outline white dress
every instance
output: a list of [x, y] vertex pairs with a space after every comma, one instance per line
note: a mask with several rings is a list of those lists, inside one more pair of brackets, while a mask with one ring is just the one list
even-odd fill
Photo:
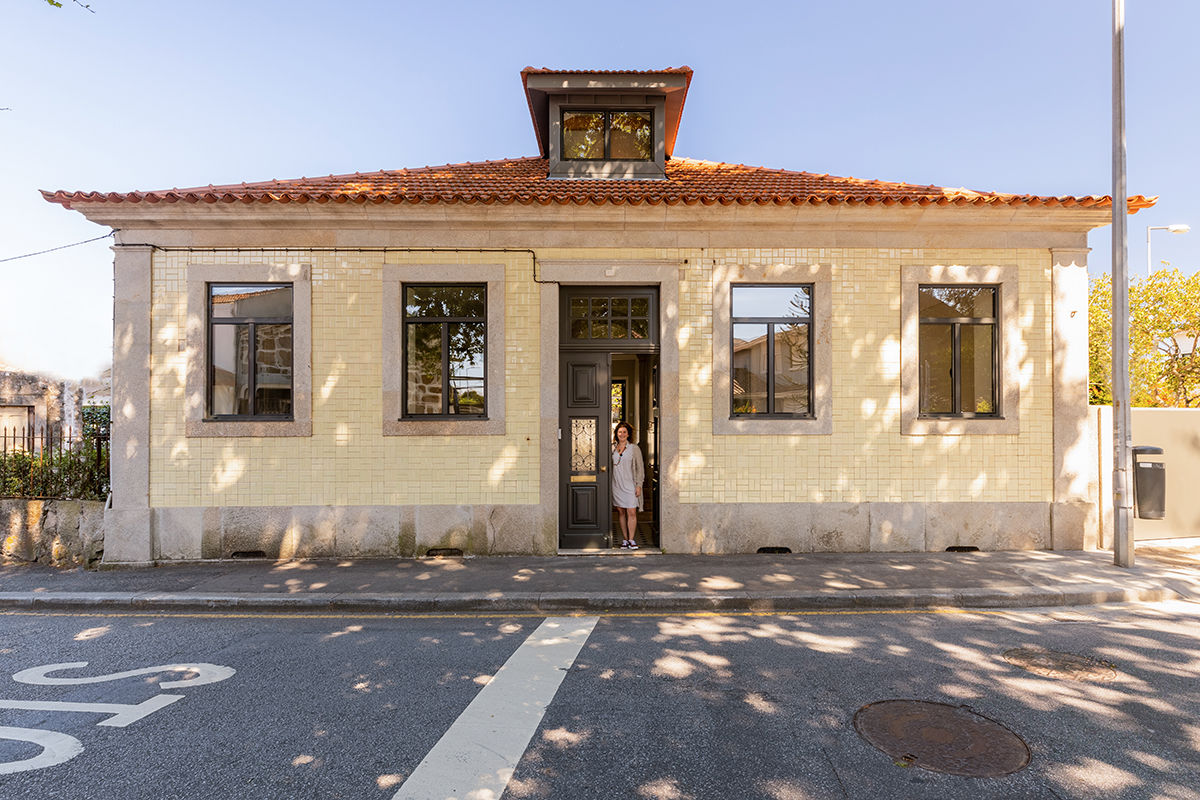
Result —
[[627, 445], [624, 453], [620, 453], [614, 448], [612, 454], [612, 461], [613, 465], [611, 482], [612, 500], [613, 505], [620, 508], [639, 508], [633, 473], [633, 463], [634, 455], [631, 451], [637, 446], [631, 443]]

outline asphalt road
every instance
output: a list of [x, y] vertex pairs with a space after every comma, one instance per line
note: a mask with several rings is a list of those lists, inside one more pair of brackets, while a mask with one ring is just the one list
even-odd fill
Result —
[[[0, 751], [0, 798], [103, 798], [107, 800], [190, 798], [399, 798], [417, 796], [503, 798], [763, 798], [777, 800], [824, 798], [1200, 798], [1200, 607], [1179, 604], [985, 613], [852, 613], [722, 616], [610, 616], [597, 619], [206, 616], [0, 614], [0, 727]], [[888, 755], [866, 742], [853, 725], [856, 710], [890, 698], [929, 701], [964, 707], [1002, 725], [1023, 739], [1032, 755], [1027, 767], [1003, 777], [971, 778], [931, 771]], [[1036, 674], [1004, 659], [1013, 648], [1040, 648], [1090, 657], [1111, 666], [1105, 680], [1073, 680]], [[487, 772], [495, 792], [474, 782], [473, 770]]]

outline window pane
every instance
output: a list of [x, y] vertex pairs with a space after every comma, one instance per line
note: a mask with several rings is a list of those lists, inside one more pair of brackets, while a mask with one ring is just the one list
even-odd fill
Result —
[[774, 413], [809, 414], [808, 362], [809, 356], [809, 330], [806, 324], [787, 325], [779, 324], [775, 326], [775, 382]]
[[442, 324], [421, 323], [407, 325], [406, 376], [407, 414], [442, 414]]
[[[608, 298], [593, 298], [591, 302], [591, 314], [594, 320], [606, 320], [608, 316]], [[604, 339], [609, 338], [609, 327], [606, 321], [593, 321], [591, 328], [591, 339]]]
[[610, 118], [610, 159], [621, 159], [650, 160], [653, 156], [653, 147], [651, 123], [651, 115], [649, 111], [625, 111], [623, 112], [612, 112]]
[[649, 334], [649, 327], [648, 320], [644, 319], [633, 319], [631, 323], [631, 338], [638, 339], [647, 339]]
[[210, 289], [211, 315], [213, 319], [230, 318], [291, 318], [293, 305], [292, 289], [291, 285], [211, 285]]
[[919, 290], [919, 316], [923, 318], [990, 318], [995, 316], [995, 299], [996, 289], [992, 287], [962, 286], [922, 286]]
[[573, 319], [571, 322], [570, 335], [572, 339], [588, 339], [589, 321], [585, 319]]
[[480, 415], [485, 413], [484, 395], [485, 391], [485, 339], [486, 327], [484, 323], [449, 324], [450, 356], [450, 397], [449, 414]]
[[563, 159], [604, 159], [604, 112], [564, 112], [562, 119]]
[[993, 379], [993, 339], [994, 329], [992, 325], [962, 325], [960, 332], [961, 353], [960, 360], [961, 372], [961, 395], [963, 403], [962, 411], [980, 414], [993, 414], [997, 412]]
[[290, 415], [292, 411], [292, 367], [293, 363], [292, 328], [291, 324], [271, 325], [262, 324], [256, 326], [255, 381], [255, 401], [253, 413], [257, 415]]
[[733, 387], [732, 410], [733, 414], [768, 413], [767, 390], [767, 326], [760, 324], [734, 324], [733, 329], [733, 368], [732, 381]]
[[570, 314], [571, 318], [583, 318], [587, 316], [589, 304], [587, 298], [572, 298], [570, 301]]
[[732, 287], [733, 306], [732, 313], [733, 317], [767, 317], [772, 318], [809, 317], [811, 313], [811, 291], [809, 286], [790, 286], [782, 287], [741, 285]]
[[627, 317], [629, 312], [629, 302], [628, 298], [620, 297], [611, 298], [611, 314], [614, 318], [621, 317]]
[[642, 297], [636, 297], [631, 299], [631, 312], [633, 317], [649, 317], [649, 299]]
[[249, 324], [220, 324], [212, 326], [211, 415], [246, 415], [250, 414], [249, 381]]
[[405, 314], [410, 317], [443, 318], [484, 318], [486, 314], [485, 287], [477, 285], [450, 285], [446, 286], [405, 286]]
[[919, 348], [920, 414], [945, 414], [954, 413], [952, 391], [952, 326], [940, 324], [920, 324]]

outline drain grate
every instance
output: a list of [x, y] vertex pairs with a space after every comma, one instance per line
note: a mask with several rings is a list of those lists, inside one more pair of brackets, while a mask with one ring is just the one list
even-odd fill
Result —
[[1104, 661], [1086, 656], [1037, 648], [1013, 648], [1002, 653], [1005, 660], [1012, 664], [1042, 676], [1080, 681], [1097, 681], [1104, 682], [1116, 680], [1117, 675], [1114, 665]]
[[898, 766], [913, 767], [966, 777], [1000, 777], [1020, 770], [1029, 764], [1030, 752], [1023, 739], [1005, 727], [964, 707], [924, 701], [900, 700], [885, 700], [863, 706], [854, 715], [854, 727], [866, 741], [892, 758]]

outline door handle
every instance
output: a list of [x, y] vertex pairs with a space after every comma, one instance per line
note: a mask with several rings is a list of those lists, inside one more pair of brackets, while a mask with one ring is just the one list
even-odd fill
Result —
[[599, 469], [600, 472], [606, 472], [606, 466], [600, 466]]

